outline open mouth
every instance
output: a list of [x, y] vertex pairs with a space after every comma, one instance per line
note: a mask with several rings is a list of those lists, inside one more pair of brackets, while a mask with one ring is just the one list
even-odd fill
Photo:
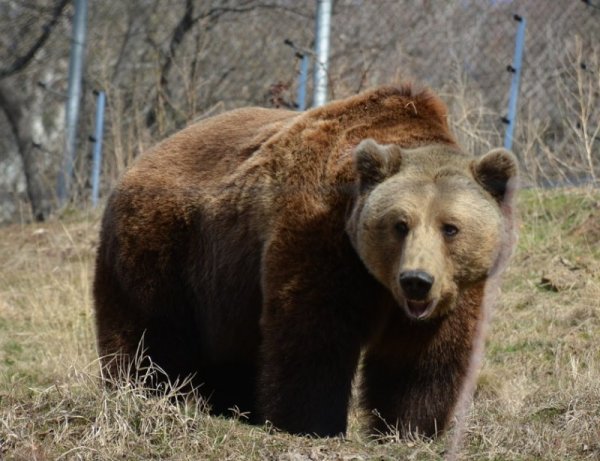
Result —
[[434, 308], [437, 303], [435, 300], [424, 301], [405, 299], [404, 304], [407, 311], [409, 315], [413, 318], [418, 319], [422, 319], [426, 318], [430, 315]]

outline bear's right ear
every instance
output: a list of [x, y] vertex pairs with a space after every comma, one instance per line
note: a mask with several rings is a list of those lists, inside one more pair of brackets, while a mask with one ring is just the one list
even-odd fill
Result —
[[365, 139], [354, 149], [354, 158], [357, 171], [359, 178], [361, 192], [379, 183], [399, 171], [402, 161], [401, 149], [396, 145], [383, 146], [371, 139]]

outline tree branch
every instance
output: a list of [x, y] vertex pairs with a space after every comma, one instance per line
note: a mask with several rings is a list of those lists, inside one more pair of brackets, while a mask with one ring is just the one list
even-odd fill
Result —
[[41, 47], [47, 42], [52, 30], [58, 21], [64, 10], [69, 0], [58, 0], [58, 2], [52, 13], [52, 16], [48, 23], [43, 26], [42, 33], [29, 50], [24, 55], [17, 57], [9, 68], [0, 69], [0, 79], [10, 76], [24, 69], [34, 57]]
[[[184, 12], [173, 31], [170, 42], [159, 72], [157, 99], [164, 97], [164, 101], [168, 101], [169, 92], [168, 87], [168, 75], [173, 63], [178, 49], [188, 32], [192, 30], [199, 21], [207, 19], [208, 21], [207, 29], [216, 24], [219, 19], [226, 14], [235, 13], [239, 14], [250, 12], [257, 9], [266, 9], [283, 10], [295, 14], [301, 14], [300, 12], [292, 8], [270, 3], [255, 3], [254, 0], [248, 0], [239, 6], [235, 7], [220, 6], [211, 8], [200, 14], [194, 16], [194, 6], [192, 0], [186, 0]], [[157, 119], [156, 105], [149, 109], [146, 115], [146, 126], [150, 127], [154, 125]]]

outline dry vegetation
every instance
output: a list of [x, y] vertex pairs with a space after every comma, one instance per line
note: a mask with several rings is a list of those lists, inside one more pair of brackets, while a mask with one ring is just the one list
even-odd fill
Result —
[[[208, 417], [202, 405], [173, 403], [177, 389], [152, 397], [133, 387], [107, 391], [100, 384], [93, 323], [91, 284], [100, 213], [79, 211], [43, 224], [16, 224], [0, 228], [0, 459], [167, 459], [342, 460], [441, 459], [448, 453], [449, 437], [434, 440], [401, 440], [392, 436], [376, 441], [366, 438], [354, 413], [347, 439], [311, 439], [280, 434], [268, 427], [251, 427], [237, 420]], [[519, 194], [522, 222], [519, 247], [504, 280], [503, 298], [494, 312], [485, 356], [459, 459], [513, 460], [600, 460], [600, 201], [599, 189], [526, 189]], [[181, 11], [163, 2], [151, 2], [158, 11], [137, 10], [138, 3], [99, 2], [94, 8], [113, 12], [113, 16], [98, 13], [90, 35], [104, 44], [117, 24], [121, 29], [121, 47], [100, 46], [89, 58], [90, 68], [96, 70], [93, 81], [109, 93], [107, 146], [103, 182], [107, 191], [138, 151], [192, 118], [247, 103], [264, 104], [266, 80], [247, 64], [256, 62], [266, 46], [281, 39], [256, 41], [255, 46], [237, 47], [234, 61], [245, 64], [221, 81], [217, 74], [206, 77], [191, 71], [210, 67], [218, 53], [210, 51], [232, 27], [262, 30], [284, 17], [262, 11], [200, 23], [175, 57], [169, 88], [157, 89], [158, 78], [140, 83], [135, 79], [139, 61], [156, 70], [169, 42], [160, 33], [164, 16], [172, 27]], [[576, 39], [551, 48], [542, 33], [544, 49], [565, 51], [551, 106], [556, 107], [558, 125], [535, 118], [540, 109], [532, 103], [547, 100], [534, 93], [524, 100], [516, 150], [525, 170], [527, 184], [551, 183], [570, 176], [598, 179], [600, 58], [597, 47], [590, 53]], [[340, 2], [340, 15], [348, 14], [349, 20], [338, 20], [336, 34], [345, 44], [333, 57], [332, 82], [338, 96], [394, 77], [376, 73], [378, 60], [392, 56], [405, 67], [420, 64], [396, 39], [364, 48], [353, 45], [354, 34], [343, 34], [346, 26], [354, 30], [352, 2]], [[453, 75], [437, 86], [451, 108], [453, 126], [465, 149], [479, 154], [500, 143], [502, 126], [498, 127], [498, 110], [492, 110], [459, 65]], [[298, 43], [308, 42], [306, 19], [292, 11], [287, 13], [294, 21], [280, 25]], [[295, 77], [289, 49], [277, 49], [278, 74], [271, 78], [284, 82]], [[157, 106], [157, 128], [153, 131], [146, 126], [148, 94], [166, 98]], [[449, 2], [448, 10], [433, 19], [461, 27], [462, 23], [446, 18], [464, 14], [458, 2]], [[342, 80], [341, 75], [370, 77], [357, 82]], [[521, 3], [537, 11], [542, 1]], [[245, 85], [245, 79], [262, 82], [258, 87]], [[363, 18], [369, 32], [380, 30]], [[188, 62], [188, 56], [198, 56], [198, 62]], [[538, 85], [549, 92], [550, 82]], [[362, 62], [366, 70], [351, 67]], [[394, 23], [388, 30], [403, 30]], [[120, 50], [124, 60], [112, 55]], [[415, 35], [415, 42], [428, 42]]]
[[[435, 441], [386, 439], [372, 442], [361, 433], [357, 417], [353, 414], [348, 439], [311, 439], [280, 434], [266, 427], [252, 427], [235, 420], [210, 417], [197, 404], [175, 404], [169, 395], [150, 397], [134, 387], [110, 391], [99, 386], [90, 291], [99, 218], [96, 213], [69, 217], [42, 225], [15, 225], [0, 229], [0, 445], [0, 459], [265, 459], [292, 460], [442, 459], [447, 448], [447, 437]], [[496, 309], [460, 459], [598, 459], [600, 455], [600, 277], [600, 193], [594, 190], [523, 190], [520, 195], [523, 222], [518, 250], [505, 280], [501, 305]]]
[[[440, 2], [429, 0], [335, 0], [332, 20], [329, 95], [331, 99], [346, 97], [372, 86], [413, 78], [444, 92], [458, 75], [467, 95], [480, 94], [477, 109], [461, 110], [458, 126], [465, 117], [478, 123], [481, 129], [474, 140], [483, 140], [495, 146], [501, 144], [511, 77], [505, 67], [512, 62], [516, 26], [514, 12], [528, 18], [515, 147], [534, 184], [551, 183], [576, 184], [599, 179], [600, 117], [599, 71], [600, 0], [467, 0]], [[72, 203], [84, 207], [89, 199], [92, 143], [89, 137], [94, 131], [96, 99], [93, 90], [105, 90], [107, 99], [100, 194], [106, 196], [122, 172], [139, 152], [192, 121], [236, 107], [249, 105], [295, 107], [299, 62], [293, 49], [283, 43], [287, 39], [306, 52], [314, 41], [315, 0], [104, 0], [89, 3], [84, 82]], [[73, 0], [4, 0], [0, 2], [0, 224], [25, 218], [41, 219], [58, 208], [55, 195], [57, 175], [64, 162], [65, 109], [63, 95], [67, 90]], [[309, 80], [307, 104], [311, 105], [312, 84]]]

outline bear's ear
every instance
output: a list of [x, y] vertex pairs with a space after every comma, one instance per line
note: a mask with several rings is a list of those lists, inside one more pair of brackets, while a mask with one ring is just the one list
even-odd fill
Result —
[[354, 158], [357, 171], [359, 178], [361, 192], [381, 182], [398, 171], [402, 162], [402, 156], [400, 147], [394, 145], [384, 146], [371, 139], [365, 139], [354, 149]]
[[491, 151], [474, 161], [471, 166], [474, 177], [481, 186], [487, 191], [500, 203], [504, 203], [508, 191], [514, 187], [518, 174], [518, 162], [513, 153], [501, 148], [491, 150]]

